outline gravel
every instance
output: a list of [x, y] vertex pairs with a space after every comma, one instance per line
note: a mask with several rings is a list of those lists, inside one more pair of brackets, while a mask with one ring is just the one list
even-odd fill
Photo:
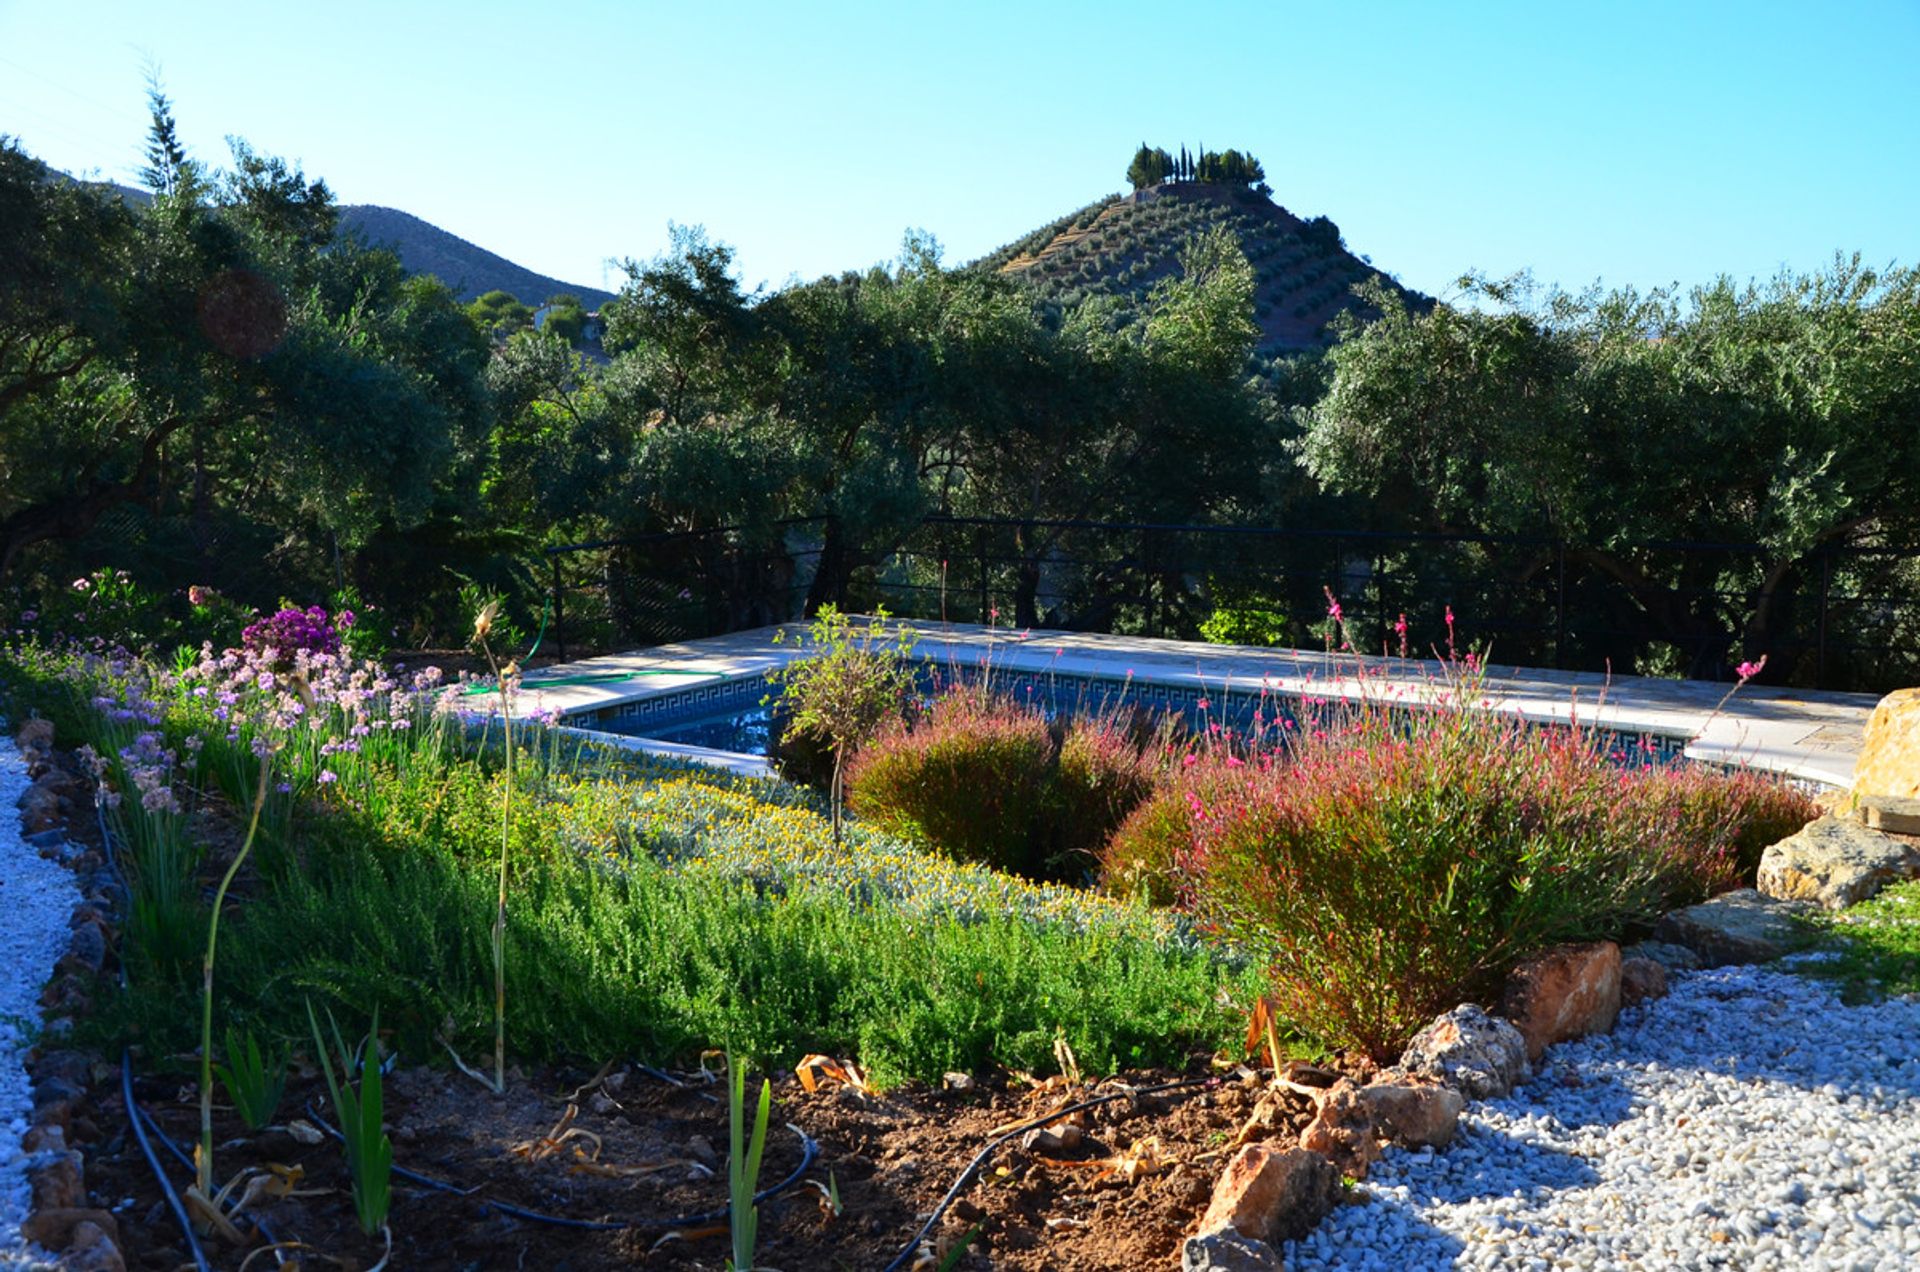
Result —
[[1920, 1003], [1896, 1000], [1847, 1008], [1821, 983], [1752, 965], [1674, 974], [1671, 996], [1623, 1011], [1616, 1032], [1550, 1049], [1535, 1080], [1506, 1099], [1469, 1105], [1457, 1143], [1443, 1151], [1391, 1152], [1375, 1166], [1360, 1203], [1341, 1207], [1311, 1236], [1285, 1249], [1287, 1268], [1615, 1268], [1890, 1269], [1920, 1266]]
[[29, 1191], [27, 1172], [34, 1161], [21, 1149], [32, 1111], [31, 1082], [23, 1064], [40, 1022], [39, 995], [68, 939], [68, 919], [78, 899], [73, 875], [67, 869], [40, 856], [37, 849], [23, 842], [16, 803], [29, 784], [26, 764], [13, 747], [9, 732], [0, 728], [0, 1040], [0, 1268], [52, 1268], [52, 1260], [21, 1238], [20, 1225], [28, 1215]]

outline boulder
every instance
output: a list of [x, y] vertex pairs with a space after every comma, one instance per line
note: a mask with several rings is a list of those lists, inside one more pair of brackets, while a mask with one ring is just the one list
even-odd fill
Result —
[[1524, 1038], [1512, 1024], [1492, 1016], [1476, 1005], [1464, 1004], [1436, 1019], [1416, 1036], [1396, 1066], [1399, 1073], [1429, 1077], [1454, 1088], [1469, 1099], [1493, 1099], [1502, 1097], [1531, 1076]]
[[1352, 1079], [1343, 1078], [1316, 1097], [1316, 1114], [1300, 1134], [1300, 1147], [1325, 1157], [1345, 1176], [1356, 1180], [1365, 1178], [1370, 1164], [1381, 1153], [1373, 1108]]
[[1807, 903], [1772, 899], [1753, 889], [1742, 889], [1723, 894], [1705, 903], [1670, 912], [1661, 918], [1654, 932], [1655, 940], [1687, 946], [1705, 967], [1770, 961], [1807, 943], [1808, 937], [1795, 919], [1811, 913], [1815, 908]]
[[51, 755], [53, 743], [53, 726], [51, 721], [43, 719], [30, 719], [22, 724], [17, 731], [15, 739], [17, 747], [23, 754], [43, 759]]
[[54, 792], [38, 785], [27, 786], [18, 801], [23, 835], [30, 836], [61, 826], [61, 800]]
[[1621, 1006], [1632, 1006], [1642, 1002], [1666, 997], [1668, 991], [1667, 970], [1663, 964], [1650, 957], [1635, 956], [1623, 958], [1620, 971]]
[[1216, 1232], [1190, 1237], [1185, 1242], [1182, 1253], [1182, 1272], [1284, 1272], [1284, 1266], [1278, 1252], [1265, 1242], [1246, 1237], [1230, 1227]]
[[1370, 1111], [1377, 1135], [1403, 1147], [1443, 1147], [1451, 1142], [1466, 1101], [1457, 1090], [1436, 1082], [1405, 1078], [1373, 1083], [1359, 1093]]
[[1242, 1236], [1271, 1245], [1305, 1235], [1335, 1206], [1341, 1193], [1341, 1174], [1326, 1158], [1301, 1148], [1283, 1150], [1265, 1143], [1245, 1146], [1232, 1158], [1218, 1180], [1198, 1232], [1203, 1236], [1231, 1229]]
[[1869, 899], [1890, 884], [1920, 876], [1920, 850], [1851, 818], [1828, 816], [1817, 819], [1792, 836], [1768, 847], [1762, 856], [1756, 881], [1758, 892], [1780, 900], [1809, 901], [1833, 911]]
[[125, 1261], [117, 1245], [114, 1235], [102, 1226], [90, 1219], [77, 1223], [72, 1230], [70, 1249], [61, 1262], [62, 1272], [127, 1272]]
[[1866, 725], [1861, 752], [1857, 760], [1852, 790], [1856, 796], [1893, 796], [1903, 798], [1920, 798], [1920, 688], [1908, 688], [1891, 692], [1878, 703]]
[[62, 1250], [74, 1243], [80, 1225], [91, 1225], [107, 1236], [117, 1240], [118, 1224], [114, 1216], [106, 1210], [94, 1208], [64, 1208], [60, 1209], [37, 1209], [20, 1225], [21, 1236], [49, 1250]]
[[82, 1208], [85, 1204], [85, 1191], [83, 1179], [83, 1157], [78, 1151], [70, 1150], [49, 1154], [41, 1163], [30, 1169], [28, 1176], [34, 1210], [69, 1210]]
[[1920, 798], [1907, 798], [1885, 795], [1858, 796], [1854, 802], [1853, 815], [1870, 828], [1884, 833], [1914, 836], [1920, 836]]
[[1529, 1061], [1537, 1061], [1548, 1045], [1612, 1029], [1621, 1004], [1620, 947], [1610, 941], [1560, 947], [1521, 964], [1511, 973], [1501, 1005], [1501, 1013], [1521, 1031]]
[[1623, 965], [1637, 958], [1642, 958], [1657, 964], [1667, 972], [1699, 970], [1703, 965], [1698, 955], [1690, 947], [1668, 942], [1648, 940], [1623, 949]]

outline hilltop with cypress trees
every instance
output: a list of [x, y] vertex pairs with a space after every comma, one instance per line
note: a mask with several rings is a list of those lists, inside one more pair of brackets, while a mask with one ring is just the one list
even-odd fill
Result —
[[1351, 292], [1356, 283], [1377, 276], [1422, 308], [1432, 303], [1349, 251], [1337, 225], [1324, 215], [1303, 219], [1274, 201], [1263, 164], [1250, 153], [1181, 148], [1175, 152], [1142, 144], [1125, 172], [1133, 193], [1113, 194], [1050, 223], [974, 263], [976, 267], [1015, 275], [1053, 302], [1070, 307], [1096, 296], [1112, 296], [1127, 305], [1143, 300], [1155, 283], [1176, 272], [1179, 249], [1196, 234], [1216, 224], [1231, 229], [1255, 274], [1255, 319], [1261, 331], [1260, 351], [1271, 354], [1321, 347], [1331, 339], [1329, 325], [1337, 314], [1360, 305]]

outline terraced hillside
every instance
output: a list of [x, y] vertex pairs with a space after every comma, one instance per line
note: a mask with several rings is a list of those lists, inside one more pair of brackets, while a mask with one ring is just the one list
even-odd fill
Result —
[[1304, 221], [1262, 194], [1205, 183], [1181, 183], [1150, 188], [1129, 196], [1113, 195], [1054, 222], [976, 262], [974, 266], [1017, 275], [1052, 300], [1070, 306], [1096, 294], [1141, 300], [1156, 282], [1176, 271], [1179, 248], [1194, 234], [1210, 225], [1224, 224], [1233, 230], [1256, 275], [1255, 317], [1262, 333], [1261, 351], [1271, 353], [1318, 347], [1330, 340], [1328, 324], [1336, 314], [1359, 303], [1350, 291], [1355, 283], [1375, 275], [1422, 307], [1432, 301], [1403, 287], [1345, 249], [1336, 225], [1323, 216]]

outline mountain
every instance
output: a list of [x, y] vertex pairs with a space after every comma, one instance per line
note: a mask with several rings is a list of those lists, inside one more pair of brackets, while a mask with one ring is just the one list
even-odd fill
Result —
[[1332, 338], [1327, 324], [1342, 310], [1362, 308], [1350, 290], [1357, 281], [1376, 276], [1418, 308], [1430, 308], [1432, 299], [1411, 291], [1347, 250], [1337, 226], [1325, 216], [1304, 220], [1256, 191], [1218, 183], [1189, 181], [1153, 186], [1130, 195], [1113, 195], [1052, 222], [971, 265], [1016, 276], [1049, 300], [1069, 306], [1094, 295], [1114, 295], [1125, 301], [1142, 301], [1156, 282], [1177, 272], [1177, 253], [1192, 235], [1213, 224], [1232, 229], [1255, 274], [1255, 318], [1261, 332], [1259, 351], [1270, 354], [1322, 347]]
[[486, 291], [502, 290], [535, 307], [559, 292], [578, 295], [587, 309], [594, 310], [613, 298], [612, 292], [565, 282], [535, 273], [409, 213], [376, 205], [343, 205], [339, 208], [341, 228], [359, 233], [369, 245], [394, 249], [408, 273], [432, 273], [453, 289], [463, 301], [470, 301]]

